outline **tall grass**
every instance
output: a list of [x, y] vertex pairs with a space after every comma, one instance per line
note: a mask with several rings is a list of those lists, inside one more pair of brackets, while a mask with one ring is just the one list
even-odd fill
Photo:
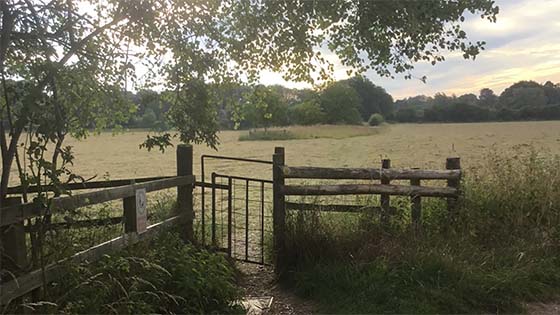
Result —
[[462, 184], [463, 193], [456, 216], [451, 221], [443, 201], [431, 200], [423, 203], [423, 233], [418, 233], [409, 226], [410, 209], [405, 201], [397, 203], [397, 214], [388, 225], [382, 225], [376, 213], [348, 214], [332, 214], [313, 212], [292, 212], [288, 218], [289, 236], [287, 242], [291, 268], [284, 274], [286, 282], [294, 286], [302, 296], [316, 300], [323, 312], [346, 313], [481, 313], [522, 312], [524, 302], [549, 300], [560, 296], [560, 157], [540, 152], [531, 147], [518, 147], [514, 156], [492, 151], [483, 165], [466, 171], [466, 176]]
[[242, 309], [234, 303], [241, 297], [236, 284], [236, 272], [233, 264], [223, 256], [184, 243], [179, 237], [177, 231], [170, 230], [163, 233], [151, 242], [137, 244], [120, 252], [104, 256], [100, 261], [90, 264], [72, 265], [66, 266], [65, 276], [58, 281], [49, 284], [43, 301], [36, 303], [25, 303], [21, 306], [13, 305], [5, 311], [10, 313], [22, 307], [36, 313], [71, 314], [140, 314], [155, 313], [172, 314], [241, 313]]

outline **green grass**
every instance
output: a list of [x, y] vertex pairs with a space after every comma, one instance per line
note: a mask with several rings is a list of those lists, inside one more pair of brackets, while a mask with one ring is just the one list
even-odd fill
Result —
[[91, 314], [134, 314], [159, 313], [170, 314], [243, 313], [241, 309], [233, 303], [240, 298], [240, 292], [236, 284], [237, 273], [232, 263], [223, 256], [184, 243], [179, 237], [177, 231], [168, 231], [159, 235], [154, 241], [139, 244], [120, 252], [104, 256], [101, 260], [91, 264], [73, 265], [66, 267], [66, 275], [58, 281], [51, 283], [46, 289], [46, 296], [42, 302], [25, 304], [25, 307], [38, 313]]
[[303, 297], [314, 300], [323, 313], [483, 313], [524, 312], [523, 306], [525, 302], [554, 300], [560, 296], [560, 170], [560, 157], [537, 151], [530, 147], [522, 147], [513, 158], [495, 152], [488, 155], [487, 164], [476, 169], [468, 170], [462, 185], [464, 193], [455, 219], [449, 218], [444, 201], [429, 199], [423, 201], [423, 233], [417, 233], [410, 228], [410, 210], [406, 202], [395, 202], [397, 213], [388, 226], [381, 225], [377, 213], [350, 214], [330, 214], [314, 212], [290, 212], [287, 220], [288, 228], [287, 246], [289, 261], [283, 279]]

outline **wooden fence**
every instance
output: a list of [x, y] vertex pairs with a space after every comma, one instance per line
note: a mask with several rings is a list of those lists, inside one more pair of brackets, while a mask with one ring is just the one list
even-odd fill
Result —
[[[178, 224], [185, 227], [182, 231], [182, 237], [188, 241], [193, 241], [193, 189], [196, 183], [193, 173], [193, 153], [192, 146], [180, 144], [177, 148], [177, 176], [137, 179], [132, 184], [130, 179], [70, 184], [66, 188], [70, 190], [86, 189], [111, 188], [69, 196], [59, 197], [51, 199], [50, 213], [55, 214], [59, 212], [119, 199], [123, 199], [123, 216], [114, 218], [80, 221], [71, 223], [86, 226], [90, 226], [98, 224], [124, 224], [124, 231], [123, 235], [77, 253], [72, 256], [39, 269], [23, 274], [12, 280], [0, 282], [0, 305], [6, 305], [11, 301], [41, 287], [47, 282], [52, 282], [63, 275], [62, 263], [69, 263], [92, 262], [113, 251], [122, 249], [143, 240], [151, 238], [167, 226]], [[24, 220], [46, 215], [46, 208], [35, 203], [20, 204], [20, 197], [8, 199], [10, 205], [0, 208], [0, 227], [1, 243], [4, 253], [10, 261], [22, 266], [26, 265], [27, 253], [25, 233], [29, 231], [30, 227], [24, 227]], [[161, 222], [148, 226], [144, 232], [137, 229], [136, 192], [143, 189], [147, 192], [157, 191], [177, 187], [177, 207], [171, 217]], [[13, 187], [7, 191], [11, 194], [22, 193], [22, 187]], [[37, 187], [30, 187], [26, 192], [37, 192]], [[59, 223], [63, 229], [65, 223]]]
[[[411, 201], [411, 218], [413, 225], [418, 228], [421, 224], [422, 202], [422, 197], [438, 197], [447, 199], [447, 206], [452, 216], [455, 210], [455, 205], [460, 193], [460, 184], [462, 173], [460, 165], [460, 159], [456, 157], [446, 159], [446, 170], [398, 169], [391, 168], [391, 160], [383, 159], [380, 168], [336, 168], [314, 167], [295, 167], [285, 165], [285, 152], [283, 147], [277, 147], [273, 156], [273, 176], [274, 198], [273, 210], [274, 230], [274, 245], [277, 270], [282, 270], [282, 265], [286, 209], [306, 211], [311, 210], [347, 212], [355, 212], [373, 208], [380, 211], [382, 221], [388, 219], [392, 212], [390, 196], [408, 196]], [[332, 204], [326, 205], [286, 202], [286, 196], [323, 196], [326, 195], [380, 195], [380, 207], [349, 205], [340, 205]], [[298, 185], [286, 184], [286, 179], [352, 180], [370, 181], [379, 180], [379, 183], [312, 185]], [[422, 180], [441, 180], [446, 181], [446, 186], [422, 186]], [[409, 181], [409, 185], [402, 185], [401, 181]], [[399, 180], [399, 184], [393, 184], [390, 182]]]

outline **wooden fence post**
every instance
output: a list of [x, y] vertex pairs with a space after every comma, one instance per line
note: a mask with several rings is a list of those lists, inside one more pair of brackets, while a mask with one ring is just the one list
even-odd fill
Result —
[[284, 249], [285, 245], [285, 196], [283, 190], [285, 182], [282, 168], [285, 162], [285, 152], [283, 147], [275, 147], [275, 152], [273, 156], [273, 238], [274, 258], [275, 270], [277, 274], [283, 272], [285, 267], [284, 262], [286, 258]]
[[[380, 197], [381, 210], [382, 214], [381, 215], [381, 219], [383, 224], [387, 224], [389, 220], [390, 211], [390, 195], [386, 194], [382, 194]], [[391, 163], [390, 159], [382, 159], [382, 169], [390, 169], [391, 167]], [[381, 184], [390, 184], [390, 180], [389, 179], [382, 176], [381, 180]]]
[[[190, 242], [194, 241], [193, 223], [194, 219], [193, 200], [193, 193], [194, 183], [191, 184], [177, 187], [177, 205], [176, 214], [185, 216], [182, 221], [184, 224], [184, 232], [182, 235], [185, 240]], [[193, 146], [186, 144], [178, 144], [176, 154], [177, 172], [177, 176], [182, 176], [193, 175]]]
[[[413, 227], [416, 232], [420, 231], [422, 218], [421, 220], [421, 197], [417, 195], [413, 195], [412, 197], [411, 195], [411, 216]], [[409, 183], [413, 186], [419, 186], [422, 184], [421, 183], [420, 179], [411, 179]]]
[[[123, 198], [123, 213], [124, 233], [133, 233], [138, 232], [136, 223], [137, 221], [136, 196], [132, 196], [131, 197]], [[130, 184], [134, 184], [136, 182], [132, 179]]]
[[[446, 170], [461, 170], [460, 161], [460, 157], [451, 157], [446, 159]], [[448, 197], [447, 200], [447, 204], [448, 210], [452, 218], [455, 216], [456, 207], [457, 203], [457, 197]], [[455, 179], [447, 179], [447, 186], [454, 188], [459, 189], [460, 183], [460, 177]]]
[[[23, 221], [11, 225], [0, 228], [0, 247], [3, 252], [3, 257], [0, 257], [0, 262], [3, 269], [7, 269], [16, 274], [27, 267], [27, 254], [25, 230]], [[6, 198], [5, 207], [19, 204], [21, 204], [21, 197]]]

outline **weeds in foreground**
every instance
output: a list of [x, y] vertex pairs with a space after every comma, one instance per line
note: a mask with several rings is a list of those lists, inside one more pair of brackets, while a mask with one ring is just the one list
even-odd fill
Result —
[[166, 232], [150, 243], [138, 244], [125, 251], [104, 257], [98, 262], [88, 265], [68, 266], [66, 276], [59, 281], [51, 283], [47, 291], [49, 295], [45, 301], [38, 303], [30, 303], [23, 306], [39, 313], [56, 313], [79, 314], [83, 313], [104, 314], [117, 314], [160, 313], [170, 314], [185, 313], [239, 313], [243, 311], [232, 303], [239, 299], [239, 291], [236, 286], [235, 271], [231, 263], [224, 256], [198, 249], [181, 241], [176, 232]]
[[376, 213], [338, 214], [311, 212], [293, 212], [288, 219], [289, 236], [287, 242], [291, 268], [284, 278], [303, 296], [317, 301], [322, 311], [332, 313], [482, 313], [522, 312], [524, 302], [549, 300], [560, 296], [560, 163], [560, 157], [543, 154], [531, 147], [517, 148], [517, 154], [509, 159], [498, 153], [490, 154], [486, 165], [476, 169], [468, 170], [463, 184], [464, 196], [460, 203], [457, 219], [450, 223], [443, 203], [429, 200], [423, 204], [423, 232], [418, 234], [410, 228], [406, 203], [402, 203], [389, 226], [382, 226]]

